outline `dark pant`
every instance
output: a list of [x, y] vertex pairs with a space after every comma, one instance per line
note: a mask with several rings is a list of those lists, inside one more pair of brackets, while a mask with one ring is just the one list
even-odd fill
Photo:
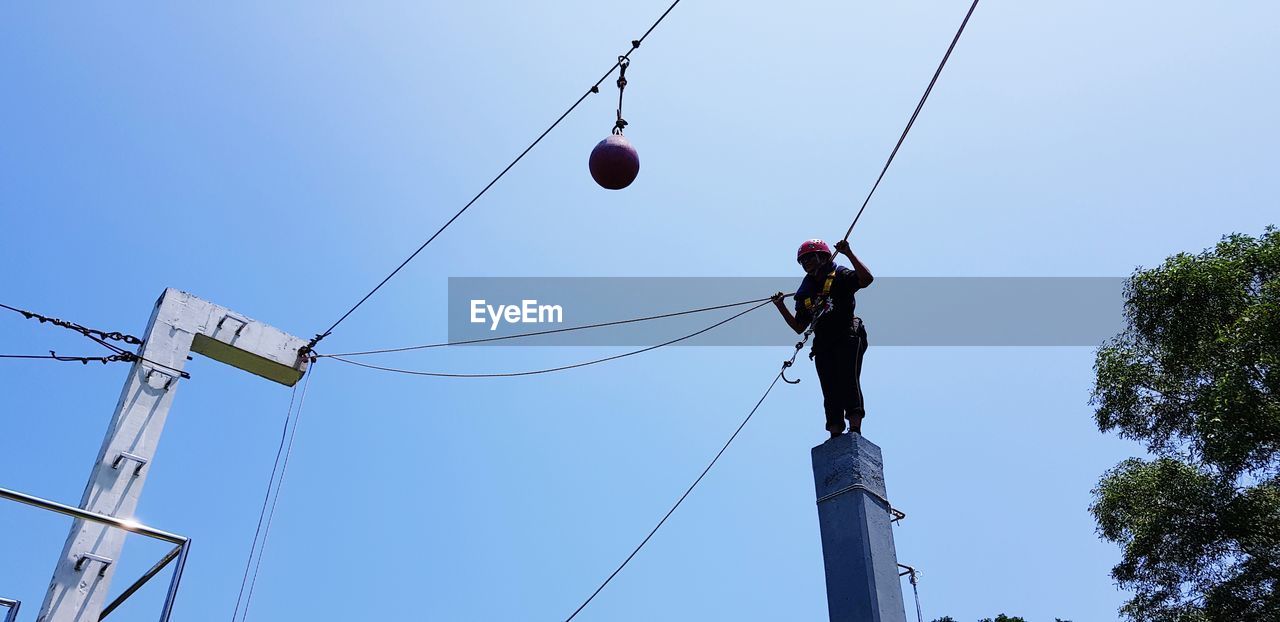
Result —
[[826, 418], [826, 430], [833, 432], [845, 431], [845, 418], [849, 419], [855, 423], [865, 415], [863, 396], [860, 385], [860, 375], [863, 357], [867, 349], [867, 334], [860, 320], [856, 320], [850, 339], [830, 344], [814, 353], [814, 361], [824, 397], [824, 407]]

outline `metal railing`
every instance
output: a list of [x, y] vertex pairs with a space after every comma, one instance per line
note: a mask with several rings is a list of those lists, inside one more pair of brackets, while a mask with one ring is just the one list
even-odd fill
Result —
[[[94, 522], [176, 545], [165, 556], [103, 609], [98, 619], [103, 619], [176, 559], [176, 563], [159, 620], [163, 622], [169, 622], [177, 592], [191, 543], [190, 538], [166, 532], [133, 522], [89, 511], [3, 488], [0, 488], [0, 498], [11, 500], [41, 509], [66, 515], [81, 520]], [[0, 599], [0, 606], [10, 607], [4, 622], [14, 622], [20, 602]]]
[[16, 622], [17, 616], [21, 603], [20, 601], [3, 598], [0, 598], [0, 607], [6, 607], [7, 612], [3, 622]]

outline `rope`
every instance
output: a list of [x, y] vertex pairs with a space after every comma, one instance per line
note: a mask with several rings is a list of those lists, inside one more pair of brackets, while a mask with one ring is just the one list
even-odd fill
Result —
[[651, 25], [639, 39], [631, 41], [631, 48], [614, 63], [605, 74], [601, 77], [513, 160], [421, 245], [325, 331], [316, 335], [308, 344], [304, 353], [309, 352], [322, 340], [410, 262], [477, 201], [509, 171], [519, 162], [590, 95], [599, 92], [599, 86], [616, 70], [629, 60], [630, 56], [681, 1], [674, 0], [655, 22]]
[[298, 426], [301, 420], [302, 412], [309, 383], [315, 372], [314, 365], [303, 384], [302, 390], [298, 400], [298, 407], [294, 417], [294, 423], [289, 435], [283, 460], [280, 467], [280, 474], [263, 533], [257, 561], [254, 567], [252, 578], [250, 582], [248, 595], [245, 601], [244, 614], [241, 619], [247, 620], [257, 579], [279, 497], [294, 443]]
[[334, 355], [327, 357], [352, 365], [381, 371], [420, 376], [455, 378], [493, 378], [526, 376], [544, 374], [578, 368], [628, 357], [640, 354], [683, 341], [707, 332], [762, 307], [769, 302], [768, 298], [763, 302], [695, 332], [655, 345], [616, 355], [573, 364], [550, 368], [527, 371], [498, 373], [450, 373], [413, 370], [372, 365]]
[[978, 4], [979, 0], [974, 0], [958, 29], [927, 87], [871, 189], [848, 229], [842, 239], [847, 241], [853, 229], [881, 182], [921, 111], [967, 24]]
[[293, 408], [297, 394], [296, 384], [292, 392], [274, 461], [268, 484], [258, 519], [243, 575], [232, 618], [232, 622], [236, 620], [240, 607], [245, 588], [248, 582], [251, 565], [258, 546], [260, 534], [271, 496], [271, 492], [275, 484], [277, 471], [283, 454], [290, 422], [293, 416]]
[[625, 567], [649, 541], [703, 479], [724, 453], [757, 411], [760, 406], [776, 385], [782, 374], [778, 372], [766, 390], [750, 411], [706, 467], [657, 524], [623, 561], [596, 589], [575, 611], [566, 618], [565, 622], [571, 622]]
[[619, 56], [619, 76], [617, 80], [617, 84], [619, 91], [617, 114], [617, 118], [612, 133], [616, 135], [622, 135], [624, 129], [629, 123], [622, 117], [623, 105], [623, 100], [625, 89], [628, 83], [625, 74], [630, 62], [628, 58], [624, 56]]
[[[493, 337], [450, 342], [444, 342], [394, 348], [331, 354], [316, 354], [317, 357], [345, 357], [398, 352], [449, 346], [466, 345], [568, 332], [640, 322], [673, 317], [752, 304], [771, 300], [770, 297], [750, 300], [636, 318], [563, 328]], [[786, 294], [784, 298], [794, 295]]]

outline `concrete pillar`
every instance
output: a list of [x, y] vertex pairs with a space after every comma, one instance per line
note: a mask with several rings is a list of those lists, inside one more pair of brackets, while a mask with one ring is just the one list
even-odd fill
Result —
[[[134, 514], [188, 355], [195, 352], [292, 387], [305, 372], [308, 362], [297, 354], [306, 341], [181, 291], [167, 288], [158, 301], [150, 319], [140, 355], [146, 359], [133, 363], [79, 505], [85, 510], [127, 520]], [[100, 616], [128, 533], [99, 523], [77, 519], [73, 523], [36, 622], [96, 622]]]
[[847, 433], [812, 448], [812, 459], [825, 568], [830, 622], [907, 622], [895, 551], [880, 448], [858, 434]]

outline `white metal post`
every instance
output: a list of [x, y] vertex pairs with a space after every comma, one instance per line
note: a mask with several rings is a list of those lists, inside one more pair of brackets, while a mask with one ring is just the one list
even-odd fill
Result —
[[[127, 520], [133, 516], [188, 354], [194, 351], [291, 387], [305, 373], [307, 361], [298, 355], [306, 341], [176, 289], [166, 289], [157, 303], [146, 332], [139, 360], [133, 364], [82, 498], [81, 509]], [[73, 524], [39, 615], [38, 622], [98, 622], [123, 544], [126, 532], [78, 519]]]

